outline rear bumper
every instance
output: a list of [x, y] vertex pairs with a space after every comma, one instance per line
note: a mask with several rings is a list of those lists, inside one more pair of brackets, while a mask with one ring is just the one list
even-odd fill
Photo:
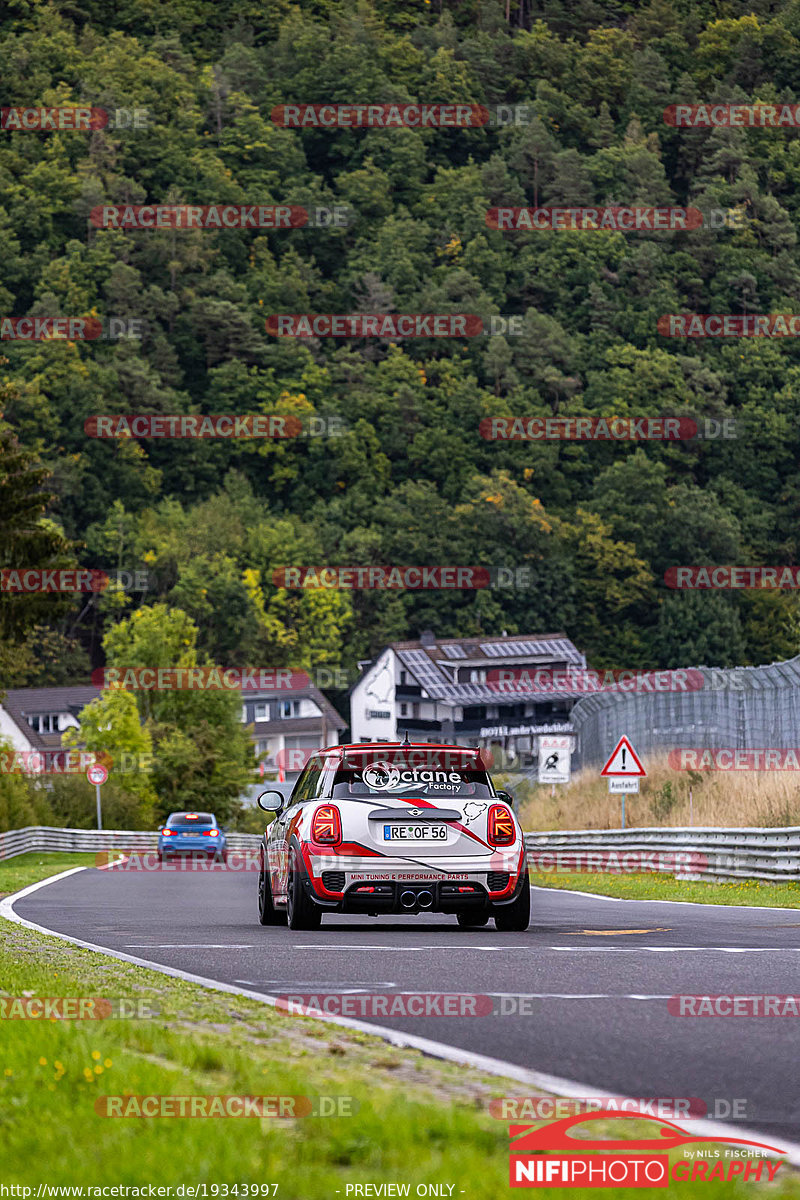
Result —
[[217, 856], [225, 853], [227, 848], [224, 841], [220, 843], [217, 839], [213, 840], [196, 838], [186, 839], [181, 838], [174, 841], [163, 842], [159, 841], [158, 848], [158, 853], [165, 857], [171, 855], [204, 853], [210, 856]]
[[527, 865], [523, 848], [517, 847], [511, 856], [507, 854], [486, 856], [479, 859], [440, 860], [434, 865], [416, 865], [389, 859], [348, 861], [346, 869], [341, 870], [342, 858], [332, 866], [330, 857], [305, 854], [307, 871], [303, 881], [310, 898], [325, 911], [377, 913], [402, 913], [429, 912], [450, 913], [502, 908], [514, 902], [523, 886], [528, 886]]

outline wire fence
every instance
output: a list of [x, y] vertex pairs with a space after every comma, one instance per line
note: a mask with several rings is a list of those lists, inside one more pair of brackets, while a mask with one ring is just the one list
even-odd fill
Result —
[[735, 749], [742, 750], [769, 748], [786, 749], [800, 746], [800, 656], [767, 666], [724, 669], [697, 668], [704, 686], [688, 691], [636, 692], [608, 691], [579, 699], [570, 716], [576, 735], [576, 745], [572, 760], [573, 770], [602, 765], [622, 735], [628, 736], [639, 754], [683, 748]]

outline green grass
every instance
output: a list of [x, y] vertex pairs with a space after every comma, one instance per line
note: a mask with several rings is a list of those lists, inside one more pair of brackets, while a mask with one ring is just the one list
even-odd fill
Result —
[[[452, 1183], [452, 1200], [492, 1200], [508, 1193], [508, 1125], [489, 1114], [490, 1099], [529, 1092], [521, 1085], [393, 1047], [368, 1035], [286, 1014], [249, 999], [221, 994], [88, 951], [0, 920], [0, 978], [4, 995], [136, 997], [158, 1011], [158, 1016], [140, 1020], [64, 1021], [7, 1020], [0, 1041], [0, 1180], [5, 1184], [104, 1185], [278, 1183], [277, 1200], [336, 1200], [348, 1184], [389, 1183], [417, 1184]], [[349, 1096], [358, 1107], [354, 1115], [331, 1118], [277, 1119], [103, 1118], [93, 1108], [98, 1095], [160, 1094]], [[782, 1166], [774, 1184], [670, 1183], [671, 1195], [693, 1200], [780, 1194], [800, 1200], [800, 1180]], [[502, 1054], [502, 1028], [486, 1019], [487, 1051]], [[592, 1200], [594, 1189], [547, 1189], [572, 1200]], [[650, 1124], [625, 1122], [625, 1134], [652, 1136]], [[629, 1192], [604, 1188], [606, 1200], [623, 1200]], [[43, 875], [64, 864], [44, 861], [39, 869]], [[594, 1136], [620, 1136], [606, 1126]]]
[[726, 883], [684, 882], [671, 875], [656, 873], [582, 873], [530, 872], [531, 883], [536, 886], [592, 892], [613, 897], [641, 900], [679, 900], [714, 904], [800, 908], [800, 883], [764, 884], [748, 880]]
[[0, 862], [0, 895], [17, 891], [44, 878], [75, 867], [95, 865], [95, 853], [45, 852], [31, 852]]

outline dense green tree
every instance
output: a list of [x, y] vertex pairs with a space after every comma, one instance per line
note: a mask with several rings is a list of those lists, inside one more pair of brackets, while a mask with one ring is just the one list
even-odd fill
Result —
[[[794, 0], [730, 11], [705, 0], [650, 0], [646, 3], [474, 0], [407, 5], [391, 0], [325, 0], [312, 6], [235, 0], [223, 13], [206, 0], [124, 1], [114, 11], [89, 0], [79, 7], [18, 3], [0, 16], [0, 49], [9, 104], [83, 104], [148, 112], [140, 127], [38, 133], [4, 130], [0, 153], [0, 316], [77, 316], [106, 323], [97, 340], [4, 341], [0, 442], [1, 568], [23, 561], [149, 571], [146, 594], [109, 593], [92, 602], [0, 595], [0, 683], [67, 683], [104, 662], [103, 639], [120, 655], [140, 611], [182, 611], [197, 630], [192, 653], [224, 665], [354, 663], [384, 640], [414, 635], [424, 623], [451, 634], [560, 626], [607, 665], [759, 660], [792, 650], [791, 596], [677, 596], [662, 581], [667, 566], [692, 562], [797, 563], [800, 504], [800, 367], [796, 339], [694, 339], [664, 336], [658, 318], [678, 312], [797, 312], [800, 301], [800, 144], [792, 129], [674, 128], [662, 113], [671, 103], [797, 103], [800, 21]], [[272, 580], [277, 566], [411, 561], [501, 565], [503, 557], [536, 570], [534, 595], [488, 588], [466, 596], [287, 591]], [[271, 313], [460, 313], [522, 318], [522, 328], [462, 339], [280, 338], [265, 331]], [[277, 105], [418, 100], [505, 106], [507, 122], [466, 129], [288, 128], [271, 119]], [[251, 230], [98, 228], [90, 214], [101, 205], [284, 205], [350, 210], [344, 224]], [[489, 439], [480, 435], [483, 417], [602, 416], [694, 417], [701, 431], [695, 440], [630, 444]], [[302, 435], [280, 440], [88, 437], [86, 422], [99, 414], [279, 413], [300, 417]], [[704, 215], [702, 227], [680, 232], [489, 228], [487, 208], [545, 205], [692, 205]], [[190, 744], [155, 697], [154, 735], [177, 772], [190, 758]], [[207, 775], [216, 773], [215, 732], [199, 733]], [[141, 321], [141, 336], [108, 337], [110, 320]], [[708, 436], [706, 428], [732, 421], [734, 436]]]

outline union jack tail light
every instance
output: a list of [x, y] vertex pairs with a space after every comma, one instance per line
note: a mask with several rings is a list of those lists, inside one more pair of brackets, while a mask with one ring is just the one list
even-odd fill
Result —
[[492, 845], [507, 845], [513, 843], [516, 838], [516, 831], [512, 815], [508, 808], [503, 805], [496, 804], [491, 806], [488, 816], [488, 827], [487, 840]]
[[338, 807], [330, 804], [325, 804], [317, 807], [312, 820], [311, 837], [313, 841], [323, 844], [334, 844], [341, 841], [341, 821]]

